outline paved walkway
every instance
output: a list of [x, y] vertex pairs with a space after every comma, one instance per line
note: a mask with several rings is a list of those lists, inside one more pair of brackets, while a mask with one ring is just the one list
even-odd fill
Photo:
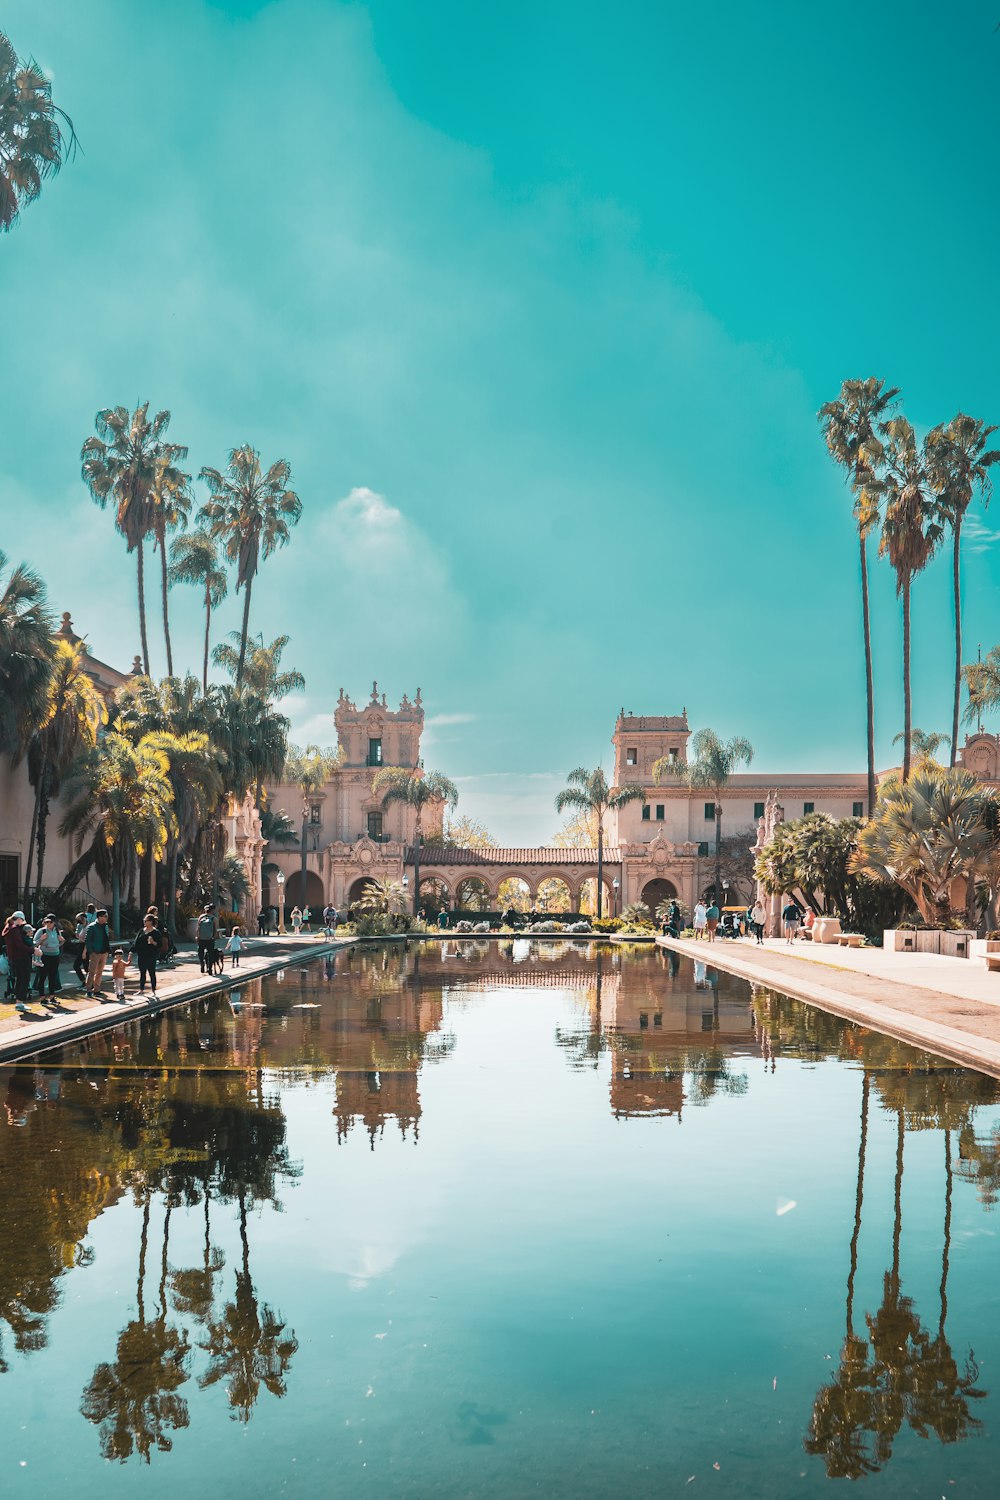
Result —
[[814, 1004], [820, 1008], [1000, 1078], [1000, 975], [988, 973], [982, 958], [958, 959], [929, 954], [900, 954], [876, 948], [853, 950], [836, 946], [798, 942], [789, 947], [782, 939], [768, 940], [760, 947], [751, 939], [700, 942], [658, 938], [659, 945]]
[[60, 969], [64, 986], [52, 1009], [33, 998], [27, 1013], [18, 1013], [12, 1003], [0, 1003], [0, 1061], [16, 1058], [121, 1024], [125, 1021], [276, 971], [284, 965], [317, 957], [354, 942], [352, 938], [327, 940], [321, 936], [249, 938], [249, 948], [240, 955], [240, 966], [234, 970], [227, 954], [224, 976], [211, 976], [200, 973], [196, 948], [191, 944], [182, 944], [174, 961], [157, 973], [157, 995], [139, 996], [137, 970], [130, 968], [127, 975], [125, 1004], [115, 1000], [109, 966], [104, 970], [104, 999], [87, 999], [84, 986], [79, 986], [69, 958], [65, 958]]

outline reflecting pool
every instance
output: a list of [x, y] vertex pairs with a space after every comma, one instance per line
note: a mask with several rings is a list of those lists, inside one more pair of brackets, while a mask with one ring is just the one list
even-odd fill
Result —
[[778, 995], [658, 950], [473, 941], [360, 947], [0, 1071], [0, 1494], [39, 1495], [60, 1483], [77, 1500], [128, 1495], [463, 1497], [811, 1496], [846, 1478], [882, 1495], [996, 1496], [992, 1432], [999, 1396], [1000, 1085]]

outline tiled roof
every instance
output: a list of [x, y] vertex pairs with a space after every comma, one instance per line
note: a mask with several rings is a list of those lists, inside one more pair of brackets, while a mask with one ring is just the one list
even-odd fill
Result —
[[[420, 865], [481, 865], [486, 866], [531, 865], [595, 865], [597, 858], [597, 848], [522, 847], [518, 848], [461, 848], [425, 844], [421, 850]], [[610, 864], [621, 863], [620, 849], [605, 847], [604, 862]], [[405, 864], [414, 864], [414, 850], [412, 846], [406, 850]]]

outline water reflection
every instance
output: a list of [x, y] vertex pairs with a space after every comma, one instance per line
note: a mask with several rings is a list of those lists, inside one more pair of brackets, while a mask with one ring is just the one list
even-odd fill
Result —
[[[0, 1128], [0, 1373], [19, 1355], [42, 1352], [66, 1277], [84, 1278], [94, 1256], [87, 1237], [95, 1218], [117, 1207], [134, 1230], [134, 1301], [121, 1328], [108, 1327], [79, 1403], [106, 1460], [169, 1454], [179, 1431], [211, 1423], [210, 1395], [235, 1423], [248, 1423], [261, 1400], [286, 1396], [300, 1340], [277, 1304], [255, 1229], [302, 1177], [289, 1152], [283, 1092], [316, 1089], [329, 1148], [384, 1153], [390, 1140], [418, 1149], [428, 1068], [461, 1062], [461, 1018], [494, 991], [537, 991], [560, 1001], [554, 1039], [559, 1077], [598, 1072], [602, 1118], [623, 1122], [621, 1132], [657, 1131], [660, 1120], [698, 1132], [698, 1109], [736, 1109], [787, 1064], [841, 1062], [859, 1082], [857, 1169], [853, 1216], [844, 1224], [843, 1343], [829, 1379], [816, 1393], [810, 1380], [797, 1430], [828, 1476], [857, 1479], [886, 1468], [904, 1431], [950, 1445], [979, 1431], [985, 1391], [973, 1351], [948, 1331], [955, 1182], [973, 1184], [986, 1211], [1000, 1195], [1000, 1128], [979, 1113], [1000, 1101], [998, 1085], [775, 994], [657, 951], [629, 952], [594, 944], [493, 943], [473, 940], [408, 947], [400, 943], [347, 951], [272, 981], [138, 1021], [32, 1063], [0, 1070], [5, 1109]], [[903, 1277], [908, 1235], [927, 1234], [926, 1222], [904, 1224], [903, 1187], [908, 1138], [930, 1133], [939, 1141], [940, 1214], [933, 1222], [941, 1262], [935, 1301], [921, 1309]], [[892, 1184], [880, 1198], [867, 1180], [874, 1119], [894, 1128]], [[858, 1291], [865, 1221], [882, 1226], [870, 1298]], [[171, 1230], [182, 1215], [198, 1228], [180, 1255], [171, 1249]]]

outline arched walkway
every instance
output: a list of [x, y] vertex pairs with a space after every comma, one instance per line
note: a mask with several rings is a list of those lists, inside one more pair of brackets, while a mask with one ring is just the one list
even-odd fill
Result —
[[510, 909], [520, 912], [528, 912], [532, 904], [531, 890], [527, 882], [519, 877], [509, 877], [500, 882], [497, 895], [497, 907], [501, 912]]
[[460, 910], [483, 911], [490, 909], [492, 902], [490, 889], [485, 880], [477, 876], [471, 876], [460, 881], [455, 891], [455, 907]]
[[[579, 899], [579, 908], [582, 914], [590, 916], [597, 915], [597, 882], [596, 877], [590, 877], [581, 884]], [[604, 888], [602, 912], [603, 917], [607, 918], [614, 914], [614, 892], [610, 883], [606, 879], [603, 883]]]
[[288, 911], [297, 905], [302, 908], [308, 905], [314, 914], [321, 912], [325, 904], [325, 898], [322, 882], [318, 874], [307, 870], [304, 891], [302, 885], [301, 870], [297, 870], [288, 876], [285, 888], [285, 904]]
[[648, 882], [643, 888], [640, 899], [649, 909], [651, 913], [655, 915], [658, 906], [664, 902], [677, 899], [678, 893], [672, 882], [663, 878], [657, 878]]
[[566, 912], [573, 909], [573, 901], [571, 889], [567, 882], [560, 877], [550, 877], [541, 881], [537, 889], [536, 903], [539, 910], [543, 912]]
[[370, 875], [366, 875], [355, 880], [349, 889], [347, 898], [349, 906], [355, 905], [361, 900], [365, 892], [365, 888], [374, 878]]
[[420, 881], [419, 902], [420, 908], [426, 915], [435, 916], [442, 910], [449, 910], [451, 906], [451, 895], [445, 882], [437, 877], [428, 877]]

